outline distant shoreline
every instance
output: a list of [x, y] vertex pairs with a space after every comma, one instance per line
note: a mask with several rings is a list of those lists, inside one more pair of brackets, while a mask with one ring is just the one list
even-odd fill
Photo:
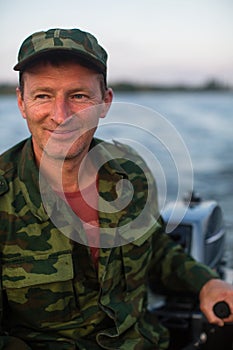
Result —
[[117, 83], [109, 84], [115, 91], [130, 92], [183, 92], [187, 92], [222, 91], [233, 91], [233, 87], [222, 84], [213, 80], [200, 85], [172, 84], [145, 84], [125, 82], [121, 82]]
[[[143, 84], [139, 83], [125, 82], [109, 83], [113, 90], [119, 92], [200, 92], [217, 91], [215, 92], [222, 91], [233, 91], [233, 86], [228, 86], [214, 80], [212, 80], [200, 85], [173, 84], [175, 85], [169, 84]], [[14, 84], [0, 83], [0, 95], [8, 95], [15, 94], [16, 85]]]

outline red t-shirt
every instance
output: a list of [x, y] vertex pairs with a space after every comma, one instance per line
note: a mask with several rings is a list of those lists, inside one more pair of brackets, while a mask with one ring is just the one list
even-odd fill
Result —
[[83, 190], [81, 191], [64, 193], [65, 196], [68, 203], [77, 216], [81, 219], [84, 228], [86, 232], [88, 241], [95, 266], [97, 267], [99, 254], [99, 244], [100, 236], [99, 231], [98, 206], [98, 193], [96, 187], [96, 183], [93, 183]]

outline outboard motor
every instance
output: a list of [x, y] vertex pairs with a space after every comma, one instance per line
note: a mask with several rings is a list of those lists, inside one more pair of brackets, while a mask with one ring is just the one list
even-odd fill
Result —
[[[226, 231], [225, 233], [222, 210], [217, 202], [213, 200], [204, 201], [197, 195], [193, 193], [178, 203], [172, 202], [169, 203], [161, 213], [166, 225], [170, 225], [167, 230], [172, 239], [183, 247], [184, 251], [200, 262], [203, 263], [216, 270], [222, 279], [224, 279], [224, 248]], [[150, 286], [149, 294], [149, 305], [148, 309], [158, 317], [162, 323], [170, 330], [172, 343], [171, 350], [192, 349], [218, 350], [222, 349], [222, 338], [226, 340], [229, 335], [232, 342], [232, 326], [230, 332], [223, 326], [225, 334], [223, 336], [223, 329], [212, 328], [209, 332], [210, 326], [199, 309], [199, 302], [197, 296], [180, 294], [168, 295], [156, 294], [159, 292], [152, 286]], [[233, 349], [225, 346], [224, 350]], [[212, 335], [207, 337], [208, 333], [213, 333]], [[182, 220], [179, 219], [183, 216]]]
[[[172, 224], [177, 227], [169, 233], [176, 242], [182, 245], [185, 251], [198, 261], [205, 264], [214, 269], [222, 276], [223, 272], [222, 269], [225, 238], [225, 229], [224, 227], [222, 210], [216, 201], [212, 200], [204, 201], [196, 194], [192, 193], [189, 197], [185, 197], [183, 200], [176, 204], [176, 211], [173, 215]], [[162, 213], [165, 223], [169, 222], [174, 206], [173, 201], [167, 205]], [[180, 216], [180, 212], [185, 212], [182, 221], [177, 225]]]

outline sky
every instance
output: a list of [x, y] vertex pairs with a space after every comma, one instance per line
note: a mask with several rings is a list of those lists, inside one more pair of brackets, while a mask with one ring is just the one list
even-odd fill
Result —
[[96, 36], [99, 42], [109, 53], [108, 72], [109, 81], [114, 82], [124, 81], [157, 84], [201, 84], [213, 79], [221, 81], [225, 84], [233, 86], [233, 0], [107, 0], [45, 0], [36, 1], [32, 0], [0, 0], [0, 54], [1, 66], [0, 83], [17, 82], [17, 74], [12, 68], [16, 63], [18, 50], [23, 40], [34, 32], [51, 28], [79, 28], [90, 32]]

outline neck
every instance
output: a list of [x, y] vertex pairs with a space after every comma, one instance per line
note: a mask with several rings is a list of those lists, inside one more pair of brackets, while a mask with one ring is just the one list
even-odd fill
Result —
[[45, 155], [42, 162], [40, 162], [40, 170], [53, 189], [58, 192], [75, 192], [83, 189], [87, 187], [91, 184], [96, 181], [96, 170], [94, 165], [90, 158], [83, 155], [72, 159], [63, 160], [55, 159], [46, 155]]

